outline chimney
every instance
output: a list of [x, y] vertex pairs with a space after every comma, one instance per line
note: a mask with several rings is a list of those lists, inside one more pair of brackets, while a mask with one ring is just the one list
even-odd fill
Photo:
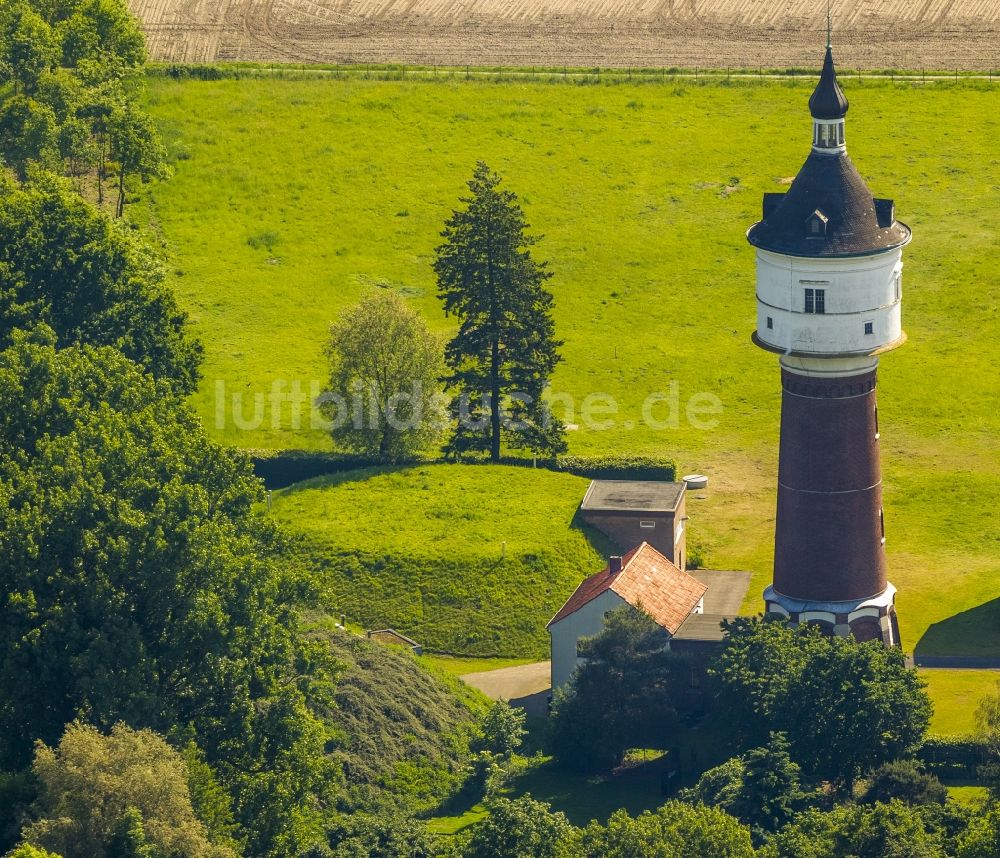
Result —
[[622, 570], [622, 556], [611, 556], [609, 559], [609, 572], [612, 574], [619, 574]]

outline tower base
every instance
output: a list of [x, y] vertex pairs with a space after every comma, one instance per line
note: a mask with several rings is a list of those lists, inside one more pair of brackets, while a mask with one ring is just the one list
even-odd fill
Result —
[[825, 602], [807, 601], [792, 598], [780, 593], [770, 586], [764, 591], [766, 613], [782, 616], [794, 624], [814, 623], [827, 633], [845, 637], [853, 637], [860, 642], [878, 640], [888, 646], [900, 646], [898, 623], [894, 605], [896, 589], [890, 582], [882, 592], [874, 596], [854, 600]]

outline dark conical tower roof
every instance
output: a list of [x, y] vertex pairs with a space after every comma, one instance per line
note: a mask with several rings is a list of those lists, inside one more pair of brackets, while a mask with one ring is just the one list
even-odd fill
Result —
[[[815, 145], [787, 192], [764, 194], [763, 219], [748, 230], [748, 242], [759, 248], [781, 254], [813, 258], [854, 256], [875, 253], [903, 245], [909, 241], [910, 229], [896, 219], [892, 200], [875, 198], [848, 155], [841, 136], [839, 145], [824, 149]], [[849, 103], [837, 82], [831, 48], [828, 43], [822, 74], [808, 105], [815, 121], [826, 123], [844, 119]], [[813, 228], [813, 220], [819, 220], [818, 228]]]
[[844, 118], [849, 108], [849, 103], [838, 83], [832, 53], [832, 47], [828, 44], [826, 50], [824, 63], [819, 82], [809, 100], [809, 106], [812, 117], [816, 119], [833, 120]]

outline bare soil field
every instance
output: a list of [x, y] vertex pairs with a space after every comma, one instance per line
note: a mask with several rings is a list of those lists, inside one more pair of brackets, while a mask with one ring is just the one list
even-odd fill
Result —
[[[152, 59], [171, 62], [248, 61], [310, 63], [401, 63], [452, 65], [752, 68], [818, 65], [824, 40], [825, 4], [820, 0], [130, 0], [131, 7], [144, 23]], [[876, 69], [894, 68], [983, 70], [1000, 68], [1000, 0], [839, 0], [833, 8], [838, 60], [845, 68]]]

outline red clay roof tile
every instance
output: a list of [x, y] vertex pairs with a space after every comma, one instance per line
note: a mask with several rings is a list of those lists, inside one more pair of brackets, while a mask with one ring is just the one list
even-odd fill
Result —
[[640, 607], [652, 616], [655, 621], [673, 635], [691, 613], [707, 590], [707, 586], [682, 570], [647, 543], [644, 542], [623, 557], [621, 573], [612, 574], [609, 567], [585, 579], [548, 624], [550, 626], [575, 612], [607, 590], [614, 592], [633, 607]]

